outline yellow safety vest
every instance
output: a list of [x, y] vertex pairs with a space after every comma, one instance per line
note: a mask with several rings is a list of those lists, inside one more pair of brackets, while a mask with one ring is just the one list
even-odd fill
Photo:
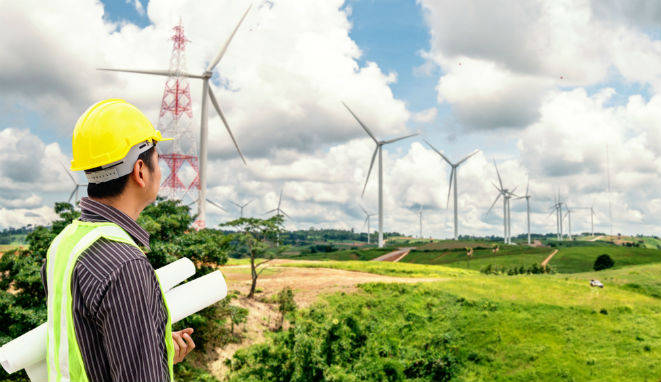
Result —
[[[110, 240], [125, 243], [139, 248], [129, 235], [115, 223], [105, 222], [101, 223], [83, 222], [76, 219], [62, 231], [52, 242], [47, 252], [47, 285], [48, 289], [47, 352], [48, 376], [49, 382], [88, 382], [79, 346], [76, 339], [73, 316], [72, 312], [73, 308], [71, 289], [71, 280], [75, 264], [81, 253], [88, 248], [97, 240], [102, 237]], [[167, 321], [165, 333], [165, 341], [167, 353], [170, 381], [174, 381], [173, 372], [174, 349], [173, 345], [170, 312], [165, 301], [165, 296], [161, 287], [163, 299], [167, 313]]]

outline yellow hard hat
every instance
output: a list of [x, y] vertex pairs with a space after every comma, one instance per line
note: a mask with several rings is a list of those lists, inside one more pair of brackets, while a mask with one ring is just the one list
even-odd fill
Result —
[[88, 170], [122, 160], [128, 154], [132, 147], [142, 142], [171, 140], [173, 138], [163, 138], [161, 134], [138, 108], [121, 99], [108, 99], [95, 104], [85, 111], [78, 120], [73, 131], [72, 144], [73, 159], [70, 166], [72, 171]]

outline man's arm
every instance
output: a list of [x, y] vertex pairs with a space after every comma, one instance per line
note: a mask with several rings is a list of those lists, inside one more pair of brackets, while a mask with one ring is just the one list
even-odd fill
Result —
[[164, 333], [167, 317], [157, 281], [152, 268], [146, 259], [135, 259], [125, 263], [113, 273], [111, 280], [100, 304], [97, 314], [103, 336], [104, 346], [111, 370], [113, 381], [137, 382], [142, 381], [163, 381], [169, 379], [169, 375], [164, 338]]

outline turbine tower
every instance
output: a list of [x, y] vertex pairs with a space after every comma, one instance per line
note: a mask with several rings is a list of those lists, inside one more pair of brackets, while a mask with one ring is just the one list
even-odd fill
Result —
[[476, 150], [464, 158], [459, 161], [455, 163], [451, 162], [448, 158], [433, 146], [424, 138], [425, 143], [433, 150], [445, 160], [445, 161], [451, 168], [448, 192], [447, 201], [446, 203], [449, 208], [450, 193], [454, 187], [454, 196], [453, 200], [454, 204], [454, 240], [458, 240], [458, 201], [457, 194], [458, 196], [457, 185], [457, 168], [471, 157], [477, 154], [480, 150]]
[[555, 202], [551, 207], [549, 215], [555, 212], [556, 218], [557, 240], [562, 240], [563, 232], [563, 228], [562, 209], [564, 204], [556, 193]]
[[527, 241], [528, 245], [531, 245], [531, 235], [530, 214], [530, 199], [531, 195], [529, 193], [529, 181], [528, 181], [525, 194], [514, 199], [521, 199], [525, 198], [526, 200], [527, 222]]
[[568, 240], [573, 241], [571, 227], [571, 215], [573, 211], [573, 209], [570, 209], [568, 205], [569, 204], [565, 202], [564, 206], [566, 210], [566, 212], [565, 216], [568, 220], [568, 229], [567, 234]]
[[242, 161], [246, 164], [246, 161], [241, 151], [222, 111], [214, 93], [209, 84], [209, 81], [213, 74], [213, 71], [224, 55], [231, 41], [250, 10], [251, 6], [249, 6], [219, 52], [203, 73], [199, 74], [193, 74], [185, 72], [175, 73], [169, 70], [145, 70], [123, 69], [99, 68], [99, 70], [145, 74], [167, 76], [165, 77], [179, 76], [177, 77], [200, 79], [203, 81], [202, 91], [200, 137], [199, 180], [200, 188], [198, 196], [198, 220], [195, 224], [196, 228], [202, 228], [205, 226], [206, 212], [206, 205], [207, 177], [207, 169], [208, 115], [208, 100], [210, 100], [221, 119]]
[[417, 213], [419, 217], [419, 238], [421, 239], [423, 238], [422, 233], [422, 223], [423, 207], [421, 204], [419, 210]]
[[501, 196], [503, 197], [503, 208], [504, 230], [504, 244], [511, 244], [511, 230], [510, 207], [510, 199], [516, 196], [514, 193], [517, 187], [510, 191], [503, 186], [503, 182], [498, 170], [495, 160], [494, 159], [494, 164], [497, 174], [499, 182], [500, 187], [493, 184], [493, 186], [497, 189], [499, 193], [487, 212], [487, 216]]
[[591, 236], [594, 236], [594, 220], [595, 212], [593, 206], [593, 205], [589, 207], [574, 207], [574, 210], [589, 210], [590, 212], [591, 234]]
[[378, 183], [378, 214], [379, 218], [378, 231], [378, 247], [382, 248], [384, 244], [383, 237], [383, 176], [382, 153], [382, 147], [387, 144], [393, 143], [419, 134], [418, 133], [388, 140], [379, 141], [369, 129], [353, 112], [344, 102], [342, 104], [357, 121], [367, 134], [372, 138], [376, 145], [371, 161], [366, 180], [361, 196], [363, 196], [368, 182], [374, 162], [378, 153], [379, 160], [378, 167], [379, 176]]
[[370, 244], [370, 230], [371, 216], [372, 216], [376, 215], [374, 213], [370, 214], [362, 205], [359, 205], [359, 206], [365, 215], [366, 217], [363, 226], [367, 225], [367, 244]]
[[229, 201], [240, 209], [240, 218], [243, 218], [244, 216], [244, 208], [255, 200], [251, 200], [243, 204], [238, 203], [240, 202]]

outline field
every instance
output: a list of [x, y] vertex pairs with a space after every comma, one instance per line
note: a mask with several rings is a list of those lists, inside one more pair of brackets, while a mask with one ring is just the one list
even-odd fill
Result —
[[[234, 358], [232, 380], [276, 380], [273, 373], [277, 369], [294, 380], [297, 372], [305, 372], [335, 380], [414, 380], [511, 381], [547, 380], [552, 381], [622, 380], [632, 381], [657, 380], [661, 370], [658, 358], [661, 354], [661, 303], [653, 296], [660, 286], [653, 276], [661, 269], [658, 264], [608, 271], [598, 273], [607, 283], [606, 289], [590, 288], [587, 281], [592, 274], [524, 276], [490, 276], [471, 271], [442, 266], [394, 263], [368, 263], [352, 262], [291, 263], [287, 266], [326, 267], [391, 275], [426, 277], [439, 277], [439, 282], [416, 284], [365, 284], [361, 293], [329, 295], [311, 308], [296, 315], [296, 330], [274, 335], [269, 342], [242, 350]], [[296, 349], [307, 349], [304, 359], [295, 358]], [[277, 366], [265, 359], [279, 359]]]
[[493, 265], [506, 266], [514, 264], [528, 266], [534, 263], [540, 264], [551, 252], [551, 248], [538, 248], [519, 246], [506, 246], [501, 248], [494, 254], [491, 249], [475, 249], [472, 257], [469, 261], [465, 249], [430, 251], [413, 250], [405, 257], [399, 261], [410, 263], [423, 264], [442, 265], [479, 270], [489, 264]]

